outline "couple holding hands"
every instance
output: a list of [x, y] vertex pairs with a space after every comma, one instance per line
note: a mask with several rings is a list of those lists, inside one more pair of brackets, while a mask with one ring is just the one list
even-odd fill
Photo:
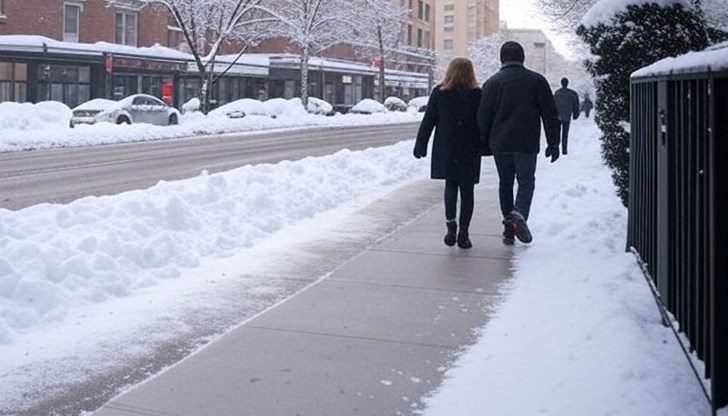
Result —
[[[455, 58], [450, 62], [443, 81], [432, 92], [423, 118], [420, 125], [414, 149], [414, 157], [421, 158], [426, 156], [431, 132], [435, 129], [431, 159], [431, 179], [445, 179], [444, 199], [447, 233], [444, 238], [445, 245], [468, 249], [472, 247], [468, 232], [474, 209], [474, 187], [479, 181], [482, 156], [493, 156], [499, 177], [499, 198], [503, 221], [503, 244], [514, 245], [515, 238], [524, 243], [531, 243], [532, 236], [527, 224], [535, 185], [535, 172], [540, 146], [540, 125], [544, 125], [547, 143], [545, 154], [553, 162], [559, 158], [560, 125], [555, 102], [549, 85], [544, 76], [524, 67], [524, 50], [518, 42], [508, 41], [500, 49], [501, 69], [484, 83], [482, 88], [478, 86], [471, 60], [464, 58]], [[458, 194], [460, 195], [460, 214], [457, 218]], [[514, 199], [514, 181], [519, 185]]]

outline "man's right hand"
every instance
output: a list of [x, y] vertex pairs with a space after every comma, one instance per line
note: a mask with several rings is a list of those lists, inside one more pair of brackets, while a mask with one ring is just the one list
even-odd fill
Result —
[[551, 163], [555, 162], [559, 157], [560, 156], [560, 152], [558, 147], [556, 146], [548, 146], [545, 151], [545, 156], [547, 157], [551, 157]]

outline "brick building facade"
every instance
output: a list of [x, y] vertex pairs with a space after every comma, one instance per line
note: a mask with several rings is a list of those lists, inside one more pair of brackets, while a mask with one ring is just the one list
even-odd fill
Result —
[[[160, 6], [141, 7], [141, 1], [129, 0], [110, 7], [105, 0], [0, 0], [0, 101], [28, 101], [53, 100], [65, 102], [72, 107], [91, 98], [103, 97], [117, 99], [130, 94], [141, 92], [160, 96], [163, 89], [175, 92], [169, 100], [178, 106], [199, 92], [199, 81], [184, 52], [185, 46], [181, 32], [170, 19], [167, 10]], [[351, 98], [374, 97], [374, 68], [369, 72], [370, 59], [343, 45], [332, 49], [322, 57], [361, 63], [363, 67], [349, 74], [340, 72], [328, 73], [326, 66], [318, 66], [319, 73], [311, 75], [311, 92], [314, 96], [329, 97], [340, 104], [350, 104]], [[295, 68], [288, 63], [284, 68], [255, 68], [251, 71], [233, 71], [212, 90], [220, 104], [233, 99], [249, 97], [262, 99], [289, 95], [301, 87]], [[425, 30], [431, 18], [424, 5], [434, 0], [415, 0], [421, 10], [413, 12], [409, 31], [416, 34], [415, 39], [404, 39], [424, 48], [432, 42], [431, 30]], [[393, 80], [390, 89], [396, 95], [413, 96], [428, 92], [429, 86], [419, 81], [409, 84]], [[278, 54], [295, 51], [283, 40], [269, 40], [251, 52], [262, 54]], [[426, 60], [408, 59], [392, 70], [426, 74], [430, 63]], [[180, 56], [167, 53], [157, 57], [149, 47], [156, 44], [180, 50]], [[236, 53], [235, 45], [229, 45], [222, 53]], [[351, 85], [341, 85], [351, 79], [355, 92], [351, 93]], [[116, 44], [130, 47], [120, 52]], [[290, 62], [286, 60], [270, 60], [271, 62]], [[399, 79], [409, 78], [398, 73]], [[88, 49], [87, 55], [79, 52]]]

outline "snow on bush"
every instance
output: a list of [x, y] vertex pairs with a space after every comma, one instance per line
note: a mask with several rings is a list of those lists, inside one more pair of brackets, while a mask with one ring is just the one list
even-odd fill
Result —
[[69, 128], [72, 112], [70, 108], [62, 103], [54, 101], [46, 101], [35, 104], [31, 103], [0, 102], [0, 131], [17, 130], [21, 131], [64, 128]]
[[[602, 138], [602, 153], [606, 163], [613, 171], [613, 179], [618, 189], [618, 194], [626, 207], [628, 200], [629, 174], [629, 151], [630, 135], [621, 126], [630, 121], [630, 73], [669, 56], [681, 55], [691, 50], [700, 50], [709, 45], [705, 23], [692, 7], [684, 7], [680, 0], [663, 0], [658, 4], [653, 2], [636, 5], [637, 0], [622, 0], [613, 4], [626, 4], [626, 8], [621, 10], [613, 9], [605, 10], [600, 8], [605, 2], [597, 3], [598, 13], [588, 12], [582, 25], [577, 29], [577, 34], [589, 45], [592, 58], [587, 63], [587, 69], [594, 78], [596, 87], [595, 120], [604, 134]], [[606, 20], [589, 17], [596, 14], [613, 16]]]

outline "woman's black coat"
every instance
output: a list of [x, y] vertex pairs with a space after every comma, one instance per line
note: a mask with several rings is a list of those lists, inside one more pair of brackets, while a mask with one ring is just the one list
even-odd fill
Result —
[[432, 149], [431, 166], [431, 178], [451, 180], [460, 183], [478, 183], [480, 176], [482, 146], [476, 117], [481, 95], [480, 88], [461, 90], [441, 90], [439, 84], [431, 93], [424, 116], [420, 124], [414, 151], [415, 155], [426, 155], [429, 138], [434, 128], [435, 132]]

